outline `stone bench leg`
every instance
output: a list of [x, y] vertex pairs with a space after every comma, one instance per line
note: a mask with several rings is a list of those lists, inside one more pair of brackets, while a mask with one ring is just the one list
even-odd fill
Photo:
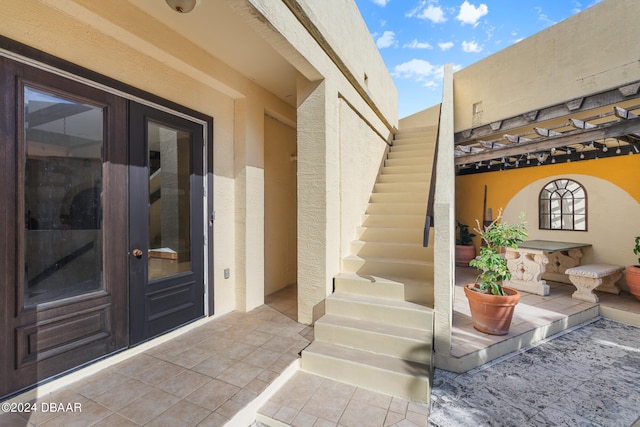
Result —
[[615, 273], [602, 278], [602, 284], [596, 288], [597, 291], [601, 291], [618, 295], [620, 293], [620, 289], [614, 284], [622, 277], [623, 272]]
[[599, 300], [598, 296], [593, 293], [593, 290], [602, 284], [602, 278], [594, 278], [574, 275], [570, 275], [569, 278], [572, 283], [576, 288], [577, 290], [572, 294], [572, 298], [575, 299], [592, 303], [597, 303]]
[[599, 302], [599, 297], [592, 291], [596, 290], [619, 294], [619, 290], [614, 283], [622, 277], [622, 273], [614, 273], [600, 278], [596, 278], [574, 275], [569, 275], [570, 280], [577, 290], [572, 294], [572, 298], [588, 302], [595, 303]]

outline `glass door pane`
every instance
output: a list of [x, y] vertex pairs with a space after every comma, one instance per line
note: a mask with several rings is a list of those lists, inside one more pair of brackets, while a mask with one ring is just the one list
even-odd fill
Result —
[[102, 177], [104, 125], [104, 109], [31, 87], [24, 87], [24, 208], [25, 234], [24, 257], [25, 266], [24, 306], [62, 299], [103, 288], [102, 273]]
[[191, 145], [191, 136], [189, 132], [171, 128], [155, 122], [149, 121], [147, 125], [149, 174], [149, 250], [148, 263], [149, 281], [191, 270], [190, 187], [191, 161], [190, 157]]

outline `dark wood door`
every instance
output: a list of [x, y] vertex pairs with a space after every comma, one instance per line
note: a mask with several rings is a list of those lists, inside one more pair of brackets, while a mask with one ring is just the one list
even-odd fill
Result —
[[0, 396], [7, 396], [128, 345], [127, 254], [127, 186], [127, 103], [123, 98], [0, 56], [0, 180], [2, 187], [0, 194], [0, 349]]
[[204, 315], [204, 210], [203, 193], [204, 175], [203, 160], [204, 142], [202, 125], [180, 117], [134, 102], [130, 102], [130, 142], [129, 149], [130, 169], [129, 173], [130, 183], [130, 245], [129, 269], [130, 273], [130, 340], [133, 345], [180, 326]]

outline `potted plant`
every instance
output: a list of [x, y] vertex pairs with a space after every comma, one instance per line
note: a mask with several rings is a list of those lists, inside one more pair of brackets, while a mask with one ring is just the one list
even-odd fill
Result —
[[635, 244], [633, 252], [638, 258], [638, 264], [634, 265], [630, 265], [626, 267], [626, 282], [631, 294], [635, 296], [640, 301], [640, 236], [635, 236]]
[[458, 231], [456, 240], [455, 255], [455, 266], [469, 266], [469, 263], [476, 255], [475, 247], [472, 240], [476, 235], [469, 231], [469, 226], [458, 221], [457, 222], [457, 227]]
[[475, 283], [469, 284], [464, 287], [464, 292], [468, 299], [474, 326], [478, 330], [485, 333], [496, 335], [504, 335], [508, 333], [515, 307], [521, 297], [517, 290], [502, 286], [502, 281], [511, 279], [511, 274], [505, 260], [501, 255], [499, 251], [501, 247], [510, 247], [515, 248], [527, 237], [526, 224], [522, 214], [519, 223], [511, 224], [502, 221], [502, 210], [500, 210], [496, 219], [486, 226], [482, 227], [477, 219], [477, 228], [474, 229], [486, 244], [480, 248], [480, 255], [471, 260], [470, 265], [480, 270]]

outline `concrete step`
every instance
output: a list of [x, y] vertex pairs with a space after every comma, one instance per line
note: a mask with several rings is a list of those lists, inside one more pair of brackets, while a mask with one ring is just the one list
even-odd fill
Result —
[[430, 331], [426, 329], [418, 329], [410, 328], [378, 322], [372, 322], [335, 315], [325, 315], [314, 324], [314, 340], [331, 343], [385, 355], [427, 364], [431, 363], [432, 345], [432, 336]]
[[424, 203], [425, 209], [426, 212], [426, 205], [428, 198], [427, 192], [422, 192], [418, 193], [414, 192], [405, 192], [383, 193], [379, 193], [375, 192], [370, 195], [369, 203]]
[[433, 262], [420, 260], [386, 257], [362, 257], [355, 255], [350, 255], [342, 259], [342, 271], [347, 272], [352, 272], [365, 275], [374, 275], [384, 277], [403, 277], [421, 279], [426, 279], [433, 276], [434, 272]]
[[417, 156], [408, 158], [392, 159], [386, 159], [384, 165], [390, 167], [397, 166], [401, 166], [422, 165], [425, 169], [428, 167], [430, 171], [433, 164], [434, 158], [433, 154], [429, 156]]
[[381, 169], [380, 176], [384, 175], [399, 174], [420, 173], [424, 173], [431, 174], [431, 165], [420, 165], [412, 165], [390, 166], [383, 166]]
[[429, 187], [427, 182], [404, 182], [400, 183], [378, 183], [374, 184], [373, 191], [375, 193], [391, 193], [389, 192], [398, 193], [411, 193], [420, 194], [421, 196], [429, 191]]
[[301, 369], [308, 372], [351, 384], [356, 386], [418, 402], [428, 402], [430, 393], [430, 377], [431, 369], [430, 365], [343, 346], [319, 341], [315, 341], [303, 351], [301, 361]]
[[410, 215], [420, 215], [425, 216], [427, 204], [423, 201], [419, 202], [411, 201], [413, 202], [389, 202], [385, 203], [381, 202], [375, 203], [369, 203], [365, 211], [366, 215], [401, 215], [405, 214]]
[[356, 230], [356, 239], [368, 242], [377, 242], [417, 244], [422, 244], [423, 240], [423, 228], [401, 228], [395, 227], [391, 228], [375, 227], [358, 227]]
[[394, 141], [402, 140], [403, 139], [412, 138], [418, 135], [423, 136], [428, 136], [433, 138], [437, 138], [438, 128], [437, 124], [432, 126], [419, 127], [411, 128], [407, 128], [403, 129], [398, 133], [394, 137]]
[[399, 301], [405, 301], [405, 290], [404, 283], [395, 280], [373, 276], [362, 276], [355, 273], [343, 272], [334, 277], [334, 289], [336, 294], [360, 295], [369, 297], [394, 300]]
[[394, 142], [394, 145], [390, 148], [390, 152], [409, 151], [417, 149], [427, 149], [433, 152], [435, 148], [436, 141], [427, 139], [421, 137], [417, 137]]
[[[433, 321], [433, 309], [419, 304], [407, 301], [373, 296], [366, 294], [362, 294], [339, 292], [336, 285], [336, 292], [326, 298], [325, 306], [326, 314], [333, 314], [367, 321], [380, 322], [416, 329], [428, 329]], [[357, 291], [356, 285], [345, 281], [343, 290], [351, 286], [350, 291]], [[348, 279], [346, 274], [342, 273], [338, 276]], [[367, 278], [359, 278], [364, 282]]]
[[417, 173], [412, 173], [396, 174], [390, 173], [378, 175], [377, 183], [393, 183], [416, 182], [424, 182], [428, 187], [431, 177], [431, 172]]
[[[334, 278], [335, 295], [340, 294], [391, 300], [403, 303], [410, 303], [413, 307], [432, 308], [434, 301], [434, 291], [433, 278], [421, 279], [414, 279], [406, 277], [380, 276], [349, 272], [342, 272]], [[418, 325], [404, 325], [410, 327], [425, 327]], [[399, 319], [403, 319], [400, 315]]]
[[390, 152], [387, 157], [389, 159], [398, 159], [418, 157], [433, 158], [433, 150], [426, 148], [421, 145], [417, 145], [415, 149], [407, 150], [394, 150]]
[[405, 228], [419, 228], [424, 226], [426, 216], [421, 214], [413, 215], [404, 214], [392, 215], [363, 214], [361, 222], [362, 226], [369, 227]]
[[433, 260], [433, 247], [425, 247], [420, 243], [411, 243], [377, 242], [369, 242], [361, 240], [355, 240], [350, 243], [351, 254], [363, 257], [376, 257], [391, 256], [395, 258], [411, 259], [416, 260]]

